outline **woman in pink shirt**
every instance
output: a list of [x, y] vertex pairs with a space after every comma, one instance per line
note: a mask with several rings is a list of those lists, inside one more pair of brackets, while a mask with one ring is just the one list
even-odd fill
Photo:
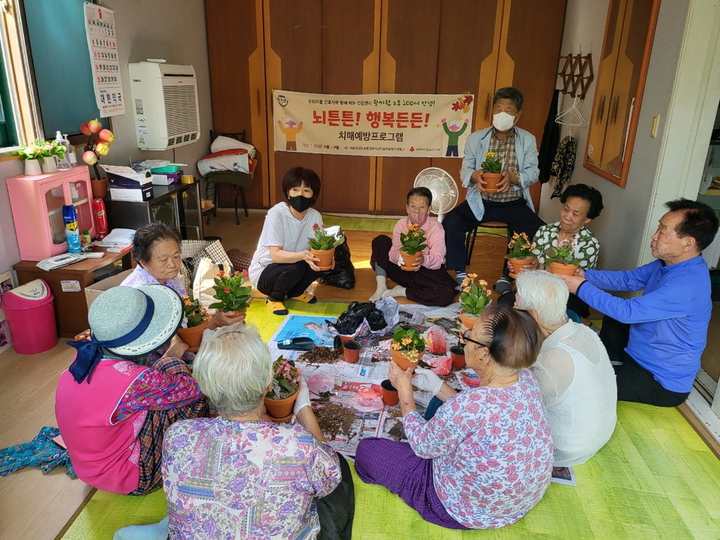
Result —
[[[457, 293], [457, 283], [445, 270], [445, 233], [441, 224], [428, 214], [432, 203], [432, 193], [428, 188], [418, 187], [410, 190], [406, 197], [406, 209], [409, 217], [399, 220], [394, 228], [392, 239], [385, 235], [380, 235], [373, 239], [372, 245], [371, 266], [376, 271], [377, 288], [369, 300], [373, 302], [387, 296], [404, 297], [421, 304], [435, 306], [446, 306], [452, 303]], [[426, 248], [422, 250], [421, 258], [414, 264], [412, 270], [406, 270], [401, 267], [403, 263], [402, 256], [400, 234], [406, 232], [411, 224], [416, 224], [423, 230], [426, 240]], [[392, 289], [387, 288], [387, 278], [398, 284]]]

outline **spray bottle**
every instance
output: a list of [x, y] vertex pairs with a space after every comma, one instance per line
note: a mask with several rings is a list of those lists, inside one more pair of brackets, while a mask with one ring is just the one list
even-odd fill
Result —
[[106, 236], [108, 235], [109, 231], [107, 216], [103, 198], [95, 198], [92, 202], [92, 210], [94, 219], [97, 238], [102, 240]]
[[67, 149], [66, 157], [67, 157], [71, 167], [77, 166], [77, 155], [75, 151], [75, 147], [70, 142], [67, 134], [63, 134], [63, 136], [65, 143], [64, 143]]
[[58, 130], [56, 133], [56, 138], [55, 140], [58, 145], [62, 145], [66, 147], [66, 151], [62, 157], [57, 157], [57, 169], [61, 171], [70, 170], [71, 168], [67, 153], [67, 144], [69, 144], [63, 137], [62, 133]]
[[65, 232], [67, 241], [68, 251], [70, 253], [82, 253], [80, 234], [75, 208], [73, 205], [64, 205], [62, 210], [63, 218], [65, 225]]

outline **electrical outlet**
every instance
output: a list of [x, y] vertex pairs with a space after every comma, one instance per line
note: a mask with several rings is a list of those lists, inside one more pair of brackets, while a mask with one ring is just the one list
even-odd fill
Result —
[[651, 137], [656, 138], [657, 134], [660, 116], [658, 115], [654, 115], [653, 118], [650, 135]]

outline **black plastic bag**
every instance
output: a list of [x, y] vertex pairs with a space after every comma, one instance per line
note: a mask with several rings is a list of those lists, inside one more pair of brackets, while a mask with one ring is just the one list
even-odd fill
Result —
[[387, 326], [384, 316], [380, 310], [376, 308], [374, 303], [370, 302], [360, 303], [362, 302], [352, 302], [346, 311], [342, 313], [334, 323], [328, 321], [337, 331], [340, 334], [346, 335], [353, 334], [362, 322], [366, 318], [372, 331], [381, 330]]
[[351, 253], [346, 239], [342, 244], [336, 246], [334, 256], [335, 265], [333, 269], [324, 273], [322, 279], [325, 284], [345, 289], [353, 289], [356, 281], [355, 276], [354, 267], [351, 261]]

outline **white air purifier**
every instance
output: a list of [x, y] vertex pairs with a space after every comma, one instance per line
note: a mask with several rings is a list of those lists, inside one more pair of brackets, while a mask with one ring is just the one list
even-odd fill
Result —
[[174, 148], [192, 143], [198, 140], [200, 132], [199, 108], [197, 94], [197, 83], [194, 68], [190, 66], [172, 65], [154, 62], [129, 63], [129, 66], [137, 145], [142, 150], [159, 151]]

